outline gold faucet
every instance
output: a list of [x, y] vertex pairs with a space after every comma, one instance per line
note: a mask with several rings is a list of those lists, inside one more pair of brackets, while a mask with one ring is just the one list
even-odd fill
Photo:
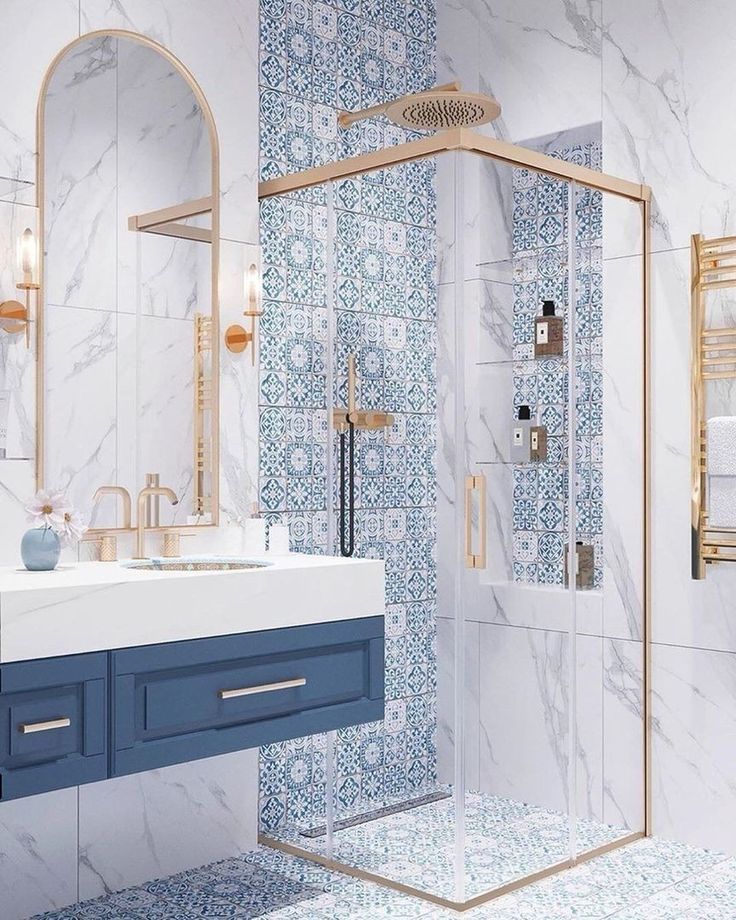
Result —
[[121, 486], [105, 485], [98, 488], [93, 497], [92, 503], [94, 507], [104, 494], [117, 494], [121, 496], [123, 501], [123, 505], [124, 521], [123, 526], [127, 529], [131, 529], [131, 499], [130, 494], [127, 489]]
[[178, 499], [175, 492], [170, 487], [150, 486], [146, 486], [139, 492], [137, 500], [137, 524], [136, 553], [134, 558], [139, 559], [143, 559], [147, 558], [145, 554], [145, 504], [148, 497], [154, 495], [161, 495], [169, 499], [170, 503], [174, 505], [178, 504]]

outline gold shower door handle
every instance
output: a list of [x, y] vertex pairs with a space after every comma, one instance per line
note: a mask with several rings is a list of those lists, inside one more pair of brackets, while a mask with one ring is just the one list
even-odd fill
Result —
[[[482, 569], [486, 568], [487, 542], [487, 527], [486, 504], [487, 495], [485, 475], [481, 473], [476, 475], [467, 475], [465, 483], [465, 559], [467, 568], [476, 569]], [[476, 490], [478, 494], [479, 528], [480, 547], [477, 553], [473, 552], [473, 533], [472, 516], [473, 494]]]

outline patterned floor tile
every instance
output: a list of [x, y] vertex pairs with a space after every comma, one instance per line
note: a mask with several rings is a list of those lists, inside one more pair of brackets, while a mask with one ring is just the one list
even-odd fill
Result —
[[[455, 899], [455, 816], [453, 800], [449, 798], [344, 829], [334, 835], [334, 858], [346, 864], [448, 899]], [[469, 898], [565, 860], [568, 854], [569, 822], [566, 815], [498, 796], [470, 793], [466, 796], [465, 893]], [[577, 823], [580, 850], [592, 849], [627, 835], [625, 829], [582, 820]], [[280, 839], [322, 855], [326, 853], [327, 837], [309, 838], [299, 834], [300, 828], [291, 826], [279, 834]]]
[[164, 920], [267, 918], [271, 920], [376, 920], [383, 917], [398, 920], [453, 920], [461, 916], [467, 920], [734, 920], [736, 916], [736, 859], [670, 842], [650, 838], [598, 858], [465, 913], [435, 908], [429, 903], [264, 847], [242, 857], [234, 858], [44, 916], [43, 920]]

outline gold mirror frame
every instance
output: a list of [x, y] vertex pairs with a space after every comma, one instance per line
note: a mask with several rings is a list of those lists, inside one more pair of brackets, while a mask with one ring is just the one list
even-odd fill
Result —
[[[176, 525], [148, 528], [152, 530], [196, 533], [203, 528], [216, 527], [219, 523], [219, 499], [220, 459], [219, 442], [220, 339], [219, 332], [220, 197], [220, 162], [219, 143], [214, 117], [210, 106], [200, 86], [188, 68], [173, 54], [161, 44], [143, 35], [126, 30], [108, 29], [87, 32], [67, 44], [55, 55], [46, 71], [41, 85], [36, 112], [37, 153], [36, 192], [39, 285], [36, 316], [36, 436], [35, 441], [36, 489], [45, 487], [45, 393], [46, 375], [44, 342], [45, 326], [45, 261], [44, 257], [45, 129], [46, 100], [49, 86], [59, 64], [73, 48], [89, 40], [107, 37], [130, 40], [150, 48], [165, 58], [186, 82], [196, 99], [208, 129], [211, 155], [211, 303], [212, 375], [211, 398], [212, 421], [211, 454], [211, 520], [208, 524], [190, 525]], [[89, 534], [123, 532], [135, 533], [135, 527], [90, 529]], [[195, 444], [193, 476], [197, 475], [197, 450]]]

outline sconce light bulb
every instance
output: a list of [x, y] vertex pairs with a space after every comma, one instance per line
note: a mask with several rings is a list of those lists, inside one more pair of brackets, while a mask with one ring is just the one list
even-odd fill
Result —
[[18, 239], [18, 255], [19, 267], [25, 282], [32, 282], [37, 263], [37, 249], [35, 237], [33, 232], [30, 228], [26, 228]]
[[259, 270], [256, 264], [252, 263], [247, 270], [245, 274], [245, 294], [249, 310], [258, 310], [261, 296], [261, 282]]

